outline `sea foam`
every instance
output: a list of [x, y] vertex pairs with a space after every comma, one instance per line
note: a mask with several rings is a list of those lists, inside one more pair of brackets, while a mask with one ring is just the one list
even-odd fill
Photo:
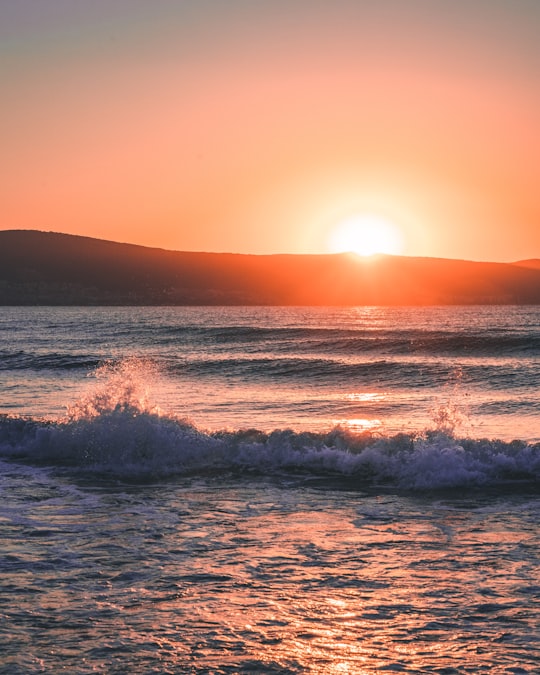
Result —
[[268, 434], [254, 430], [204, 432], [185, 420], [125, 408], [101, 413], [91, 418], [83, 418], [73, 421], [43, 422], [22, 418], [0, 417], [0, 455], [13, 460], [74, 467], [78, 470], [128, 480], [152, 480], [180, 475], [221, 471], [262, 473], [268, 475], [286, 472], [302, 472], [314, 475], [355, 477], [359, 484], [396, 486], [407, 489], [432, 489], [462, 486], [484, 486], [519, 480], [538, 483], [540, 479], [540, 444], [531, 445], [520, 441], [508, 442], [483, 439], [458, 439], [440, 432], [430, 432], [416, 436], [400, 434], [394, 436], [356, 435], [337, 427], [327, 434], [277, 430]]

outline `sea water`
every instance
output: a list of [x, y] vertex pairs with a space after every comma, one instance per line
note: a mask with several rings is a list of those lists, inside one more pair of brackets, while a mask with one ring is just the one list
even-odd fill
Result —
[[324, 308], [3, 308], [0, 316], [0, 673], [478, 673], [540, 673], [540, 396], [540, 312], [534, 307]]

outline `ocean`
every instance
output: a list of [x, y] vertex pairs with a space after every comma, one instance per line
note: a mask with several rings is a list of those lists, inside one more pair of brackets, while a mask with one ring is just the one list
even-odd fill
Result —
[[0, 673], [399, 673], [540, 673], [540, 313], [538, 307], [460, 307], [2, 307], [0, 315]]

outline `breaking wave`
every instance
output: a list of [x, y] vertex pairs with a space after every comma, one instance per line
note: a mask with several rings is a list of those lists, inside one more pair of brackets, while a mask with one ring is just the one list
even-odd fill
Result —
[[0, 415], [0, 454], [4, 459], [72, 468], [78, 471], [123, 480], [146, 481], [199, 473], [234, 472], [245, 474], [279, 475], [286, 473], [341, 477], [357, 482], [358, 486], [394, 486], [401, 489], [420, 490], [462, 487], [503, 485], [520, 481], [538, 485], [540, 481], [540, 443], [463, 438], [455, 437], [452, 420], [455, 411], [450, 409], [438, 411], [436, 428], [417, 434], [382, 435], [372, 432], [357, 433], [339, 426], [326, 433], [296, 432], [292, 430], [277, 430], [267, 433], [254, 429], [211, 432], [199, 428], [188, 420], [164, 414], [150, 402], [145, 384], [152, 376], [153, 365], [136, 359], [128, 359], [116, 364], [106, 364], [96, 371], [97, 382], [90, 392], [69, 408], [65, 417], [55, 421]]

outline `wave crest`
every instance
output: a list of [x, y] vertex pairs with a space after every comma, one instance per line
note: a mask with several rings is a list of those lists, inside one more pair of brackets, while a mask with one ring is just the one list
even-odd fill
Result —
[[80, 470], [125, 480], [152, 480], [187, 474], [223, 471], [275, 475], [290, 472], [322, 476], [333, 475], [356, 479], [359, 485], [392, 485], [406, 489], [419, 490], [472, 486], [487, 486], [518, 480], [538, 483], [540, 479], [540, 444], [454, 438], [441, 432], [431, 432], [418, 436], [404, 434], [377, 437], [369, 433], [355, 434], [338, 427], [325, 434], [277, 430], [268, 434], [255, 430], [245, 430], [207, 433], [187, 421], [148, 412], [136, 412], [129, 408], [118, 408], [88, 418], [51, 422], [6, 417], [0, 418], [0, 454], [8, 458], [59, 466], [71, 466]]

